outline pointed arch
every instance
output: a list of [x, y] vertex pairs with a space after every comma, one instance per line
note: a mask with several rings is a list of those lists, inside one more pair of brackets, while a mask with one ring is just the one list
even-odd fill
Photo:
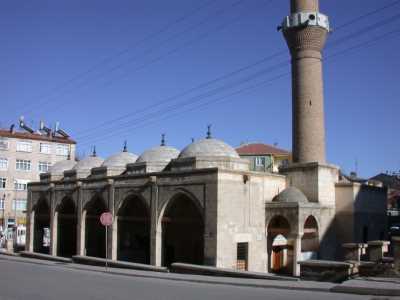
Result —
[[204, 258], [204, 217], [203, 210], [199, 201], [190, 194], [182, 191], [180, 191], [166, 202], [161, 211], [159, 219], [159, 223], [162, 233], [162, 265], [167, 266], [174, 262], [181, 262], [195, 264], [203, 264]]
[[150, 260], [150, 210], [145, 200], [140, 196], [136, 194], [131, 194], [123, 200], [118, 208], [116, 216], [117, 220], [117, 259], [127, 261], [139, 263], [149, 264]]

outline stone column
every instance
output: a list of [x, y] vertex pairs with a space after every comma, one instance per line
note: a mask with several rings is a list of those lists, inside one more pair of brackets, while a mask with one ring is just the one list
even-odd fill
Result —
[[77, 249], [78, 255], [85, 255], [85, 229], [86, 213], [83, 209], [82, 184], [81, 182], [77, 182]]
[[388, 251], [388, 247], [390, 243], [389, 241], [382, 241], [378, 240], [376, 241], [372, 241], [368, 242], [368, 252], [369, 260], [374, 262], [381, 261], [384, 255], [384, 253]]
[[58, 238], [57, 234], [58, 220], [58, 213], [55, 206], [56, 204], [55, 189], [54, 184], [51, 184], [50, 187], [50, 251], [49, 255], [57, 256], [57, 250]]
[[162, 236], [161, 229], [161, 224], [162, 223], [158, 224], [158, 192], [157, 177], [152, 175], [149, 179], [151, 186], [150, 216], [151, 217], [150, 224], [151, 227], [150, 232], [150, 264], [156, 266], [161, 266], [162, 262], [162, 249], [161, 242], [162, 244], [161, 234]]
[[300, 16], [308, 18], [300, 23], [291, 22], [287, 23], [285, 18], [282, 28], [284, 36], [289, 47], [292, 59], [292, 117], [293, 163], [299, 163], [316, 162], [325, 164], [325, 133], [322, 59], [322, 53], [329, 29], [325, 24], [319, 23], [315, 24], [319, 7], [319, 0], [291, 0], [291, 16], [290, 20], [298, 20]]
[[346, 243], [342, 245], [344, 252], [344, 260], [349, 261], [360, 261], [361, 259], [363, 244], [355, 243]]
[[290, 247], [290, 251], [288, 251], [288, 264], [292, 264], [292, 272], [293, 276], [300, 276], [300, 266], [297, 262], [301, 261], [301, 244], [302, 234], [293, 234], [288, 237], [288, 244]]
[[400, 236], [394, 236], [392, 237], [393, 251], [394, 263], [394, 267], [397, 272], [400, 272]]
[[107, 251], [108, 251], [107, 257], [113, 260], [117, 260], [117, 238], [118, 234], [117, 229], [118, 223], [116, 215], [115, 207], [114, 202], [115, 204], [115, 197], [114, 180], [110, 179], [108, 181], [108, 207], [109, 211], [113, 216], [113, 223], [110, 228], [106, 228], [107, 231], [108, 229], [108, 237], [107, 235], [108, 243], [108, 247]]
[[27, 201], [28, 205], [27, 220], [26, 244], [25, 249], [26, 251], [33, 252], [33, 247], [34, 227], [34, 220], [35, 212], [33, 211], [32, 198], [32, 192], [30, 189], [28, 192]]

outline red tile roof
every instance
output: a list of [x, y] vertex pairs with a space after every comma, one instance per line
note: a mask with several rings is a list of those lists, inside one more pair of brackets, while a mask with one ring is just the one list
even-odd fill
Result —
[[236, 149], [239, 155], [264, 155], [268, 154], [277, 155], [290, 155], [290, 152], [286, 151], [287, 150], [280, 149], [270, 145], [259, 143], [252, 143], [250, 144], [246, 144], [242, 145]]
[[76, 142], [70, 138], [66, 138], [57, 136], [53, 137], [54, 136], [41, 135], [37, 133], [21, 132], [16, 132], [18, 131], [11, 132], [8, 130], [0, 129], [0, 137], [16, 138], [21, 139], [27, 139], [45, 141], [61, 143], [70, 144], [76, 144]]

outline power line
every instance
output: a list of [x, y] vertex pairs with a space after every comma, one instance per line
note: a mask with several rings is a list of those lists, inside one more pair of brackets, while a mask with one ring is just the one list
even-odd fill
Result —
[[[186, 19], [191, 15], [196, 13], [203, 8], [209, 6], [214, 1], [209, 1], [190, 12], [186, 15], [172, 22], [160, 30], [138, 42], [139, 44], [148, 40], [166, 31], [171, 27], [176, 24]], [[390, 7], [396, 4], [400, 1], [395, 1], [395, 2], [372, 11], [360, 16], [337, 27], [336, 31], [341, 29], [344, 27], [354, 23], [366, 17], [381, 11]], [[169, 54], [158, 57], [147, 63], [140, 66], [138, 69], [143, 69], [143, 68], [156, 62], [167, 56], [172, 54], [178, 51], [180, 49], [173, 49]], [[161, 43], [174, 39], [177, 35], [181, 35], [189, 30], [185, 30], [172, 37]], [[233, 3], [232, 6], [238, 5], [243, 0], [240, 0]], [[127, 49], [120, 51], [121, 55], [127, 51], [132, 48], [127, 48]], [[84, 86], [88, 83], [87, 81], [82, 84], [78, 85], [78, 88]], [[91, 69], [96, 69], [103, 63], [101, 62]], [[204, 20], [197, 25], [191, 27], [193, 28], [205, 23]], [[110, 60], [114, 57], [112, 55], [104, 60]], [[125, 64], [120, 64], [116, 68], [121, 68]], [[107, 86], [115, 80], [110, 80], [106, 85]], [[25, 112], [29, 112], [34, 109], [30, 109]], [[66, 92], [74, 91], [76, 89], [73, 89]], [[218, 14], [221, 10], [217, 11], [217, 15]], [[92, 72], [88, 70], [87, 72]], [[189, 46], [190, 44], [185, 46]]]
[[[150, 47], [146, 49], [141, 53], [137, 55], [132, 56], [128, 59], [123, 62], [116, 65], [106, 70], [102, 73], [95, 77], [96, 80], [102, 78], [107, 77], [111, 73], [122, 68], [127, 65], [140, 59], [142, 55], [147, 56], [153, 52], [159, 47], [180, 36], [207, 23], [212, 17], [218, 16], [235, 7], [242, 3], [245, 0], [237, 0], [226, 8], [222, 8], [218, 10], [212, 14], [203, 19], [199, 22], [187, 28], [160, 42], [155, 46]], [[166, 57], [171, 55], [179, 50], [197, 42], [202, 39], [226, 27], [232, 23], [238, 20], [240, 18], [236, 18], [235, 20], [225, 23], [221, 26], [211, 31], [206, 32], [201, 38], [197, 39], [196, 38], [189, 42], [175, 48], [167, 53], [168, 54], [161, 55], [145, 63], [140, 65], [134, 69], [135, 72], [141, 70], [146, 67], [155, 63]], [[69, 89], [63, 92], [64, 94], [73, 92], [81, 88], [89, 85], [94, 78], [88, 78], [88, 79]], [[116, 81], [122, 77], [118, 76], [108, 82], [104, 85], [107, 86]], [[53, 98], [51, 98], [46, 101], [42, 102], [41, 105], [47, 104], [53, 100]], [[22, 112], [24, 114], [29, 113], [33, 109]]]
[[[87, 138], [98, 134], [90, 134], [86, 132], [92, 132], [99, 129], [99, 127], [103, 127], [109, 124], [115, 123], [117, 121], [125, 119], [134, 115], [148, 111], [170, 101], [178, 98], [202, 87], [204, 87], [221, 80], [230, 77], [243, 71], [251, 68], [273, 58], [282, 54], [282, 50], [270, 56], [268, 56], [254, 63], [238, 69], [223, 76], [218, 77], [212, 80], [190, 89], [180, 94], [168, 98], [149, 106], [122, 116], [115, 119], [106, 121], [95, 127], [84, 131], [86, 134], [82, 136], [78, 136], [76, 139]], [[253, 74], [242, 81], [229, 84], [211, 91], [213, 93], [223, 90], [232, 86], [246, 82], [251, 79], [264, 75], [277, 67], [283, 66], [284, 62], [277, 65]], [[161, 113], [166, 109], [165, 108], [146, 115], [140, 119], [136, 119], [120, 124], [116, 127], [108, 128], [108, 130], [116, 130], [121, 129], [121, 127], [145, 118], [150, 117], [155, 114]], [[397, 16], [392, 17], [392, 18], [376, 23], [358, 31], [359, 32], [363, 32], [372, 27], [382, 26], [394, 20]], [[332, 48], [345, 41], [354, 37], [354, 32], [330, 44], [329, 47]], [[174, 105], [173, 108], [177, 105], [188, 105], [185, 103], [200, 99], [205, 95], [209, 94], [210, 92], [205, 93], [191, 98], [187, 100]], [[167, 109], [171, 107], [170, 105]], [[286, 53], [285, 49], [284, 53]]]
[[[190, 11], [184, 15], [178, 18], [167, 24], [160, 29], [152, 33], [140, 40], [136, 42], [133, 46], [127, 47], [119, 51], [115, 54], [106, 57], [102, 59], [97, 63], [82, 72], [79, 73], [65, 81], [61, 84], [50, 90], [50, 94], [62, 88], [66, 85], [68, 85], [78, 80], [87, 75], [92, 73], [101, 67], [105, 64], [127, 53], [131, 50], [136, 48], [142, 44], [167, 31], [174, 26], [184, 21], [191, 16], [196, 14], [206, 7], [216, 2], [215, 0], [211, 0], [205, 2], [201, 5]], [[42, 96], [39, 102], [41, 102], [51, 96]], [[26, 104], [22, 104], [20, 108], [26, 107]]]
[[400, 0], [395, 0], [397, 1], [391, 2], [391, 3], [366, 13], [360, 16], [342, 24], [336, 28], [335, 29], [336, 31], [341, 29], [344, 27], [348, 26], [366, 18], [370, 16], [375, 14], [392, 7], [398, 4], [400, 4]]
[[[238, 94], [264, 86], [270, 83], [279, 79], [287, 76], [291, 74], [290, 72], [287, 72], [274, 77], [262, 82], [256, 84], [239, 90], [227, 95], [223, 96], [219, 98], [210, 100], [195, 107], [190, 108], [187, 110], [176, 113], [179, 114], [186, 112], [196, 110], [203, 107], [220, 102], [228, 97], [231, 97]], [[358, 44], [328, 56], [325, 60], [329, 61], [337, 57], [342, 56], [350, 52], [358, 49], [367, 47], [375, 44], [379, 42], [384, 39], [388, 38], [400, 33], [400, 29], [396, 29], [385, 34], [367, 41]], [[110, 134], [114, 135], [114, 133], [109, 133], [107, 134], [92, 140], [81, 143], [81, 145], [85, 145], [89, 143], [93, 143], [95, 141], [104, 141], [104, 138], [110, 136]], [[130, 131], [134, 129], [141, 128], [149, 124], [145, 122], [144, 126], [123, 128], [125, 132], [126, 130]], [[153, 122], [159, 122], [160, 120], [164, 120], [171, 117], [171, 115], [165, 117], [161, 119], [154, 120]]]
[[[142, 109], [134, 111], [111, 120], [108, 120], [102, 123], [95, 127], [90, 128], [87, 130], [79, 131], [78, 134], [88, 131], [98, 130], [99, 127], [103, 127], [109, 124], [132, 116], [132, 114], [136, 115], [137, 114], [158, 106], [169, 101], [185, 95], [195, 90], [209, 85], [220, 80], [222, 80], [234, 75], [240, 72], [267, 61], [275, 56], [286, 54], [286, 48], [277, 52], [270, 56], [265, 57], [262, 59], [254, 63], [234, 71], [223, 76], [218, 77], [205, 83], [189, 89], [181, 93], [158, 102]], [[390, 6], [385, 6], [365, 14], [347, 22], [339, 26], [337, 31], [351, 24], [364, 18], [364, 16], [369, 16], [373, 14], [388, 8]], [[333, 43], [340, 43], [354, 36], [354, 34], [347, 36]], [[330, 43], [330, 47], [334, 44]], [[362, 32], [358, 31], [356, 34]]]

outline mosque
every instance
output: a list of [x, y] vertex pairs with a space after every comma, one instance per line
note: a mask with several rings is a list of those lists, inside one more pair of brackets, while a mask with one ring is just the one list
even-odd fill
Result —
[[[291, 0], [291, 14], [284, 19], [281, 27], [292, 57], [293, 119], [293, 163], [280, 168], [279, 173], [249, 171], [249, 161], [240, 157], [233, 147], [212, 137], [209, 129], [205, 138], [193, 142], [180, 151], [166, 144], [163, 137], [161, 144], [144, 152], [139, 156], [124, 150], [104, 160], [94, 154], [79, 161], [66, 160], [54, 164], [49, 173], [42, 174], [40, 182], [29, 183], [28, 198], [27, 250], [68, 257], [75, 255], [100, 257], [159, 266], [169, 266], [174, 261], [251, 271], [284, 273], [299, 275], [298, 261], [311, 258], [334, 259], [341, 242], [352, 242], [358, 239], [359, 227], [374, 223], [374, 214], [370, 211], [364, 214], [366, 225], [358, 225], [354, 221], [362, 222], [360, 215], [345, 209], [360, 200], [357, 193], [347, 192], [348, 187], [354, 188], [354, 183], [344, 182], [339, 173], [339, 168], [325, 161], [325, 137], [322, 68], [322, 50], [330, 30], [328, 17], [320, 13], [318, 0]], [[113, 214], [113, 224], [108, 228], [106, 249], [106, 228], [100, 224], [99, 216], [107, 211]], [[379, 239], [384, 225], [379, 219], [368, 233], [368, 240]], [[372, 186], [364, 195], [384, 196], [384, 191]], [[46, 230], [50, 233], [50, 243], [44, 243]], [[345, 235], [350, 231], [356, 232], [351, 236]]]

